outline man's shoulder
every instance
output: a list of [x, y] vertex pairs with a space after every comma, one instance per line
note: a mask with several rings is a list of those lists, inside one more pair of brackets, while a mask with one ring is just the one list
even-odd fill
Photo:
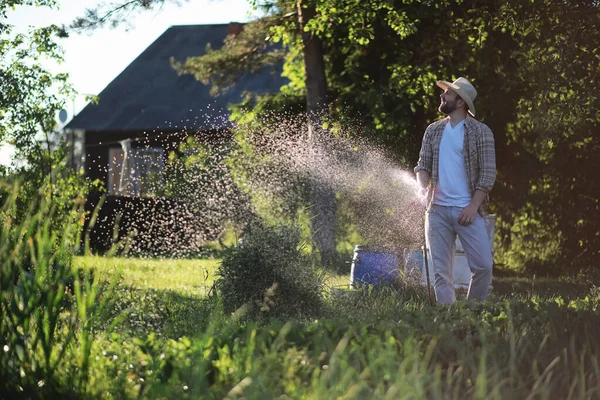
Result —
[[490, 128], [484, 123], [480, 121], [479, 121], [472, 117], [468, 117], [465, 122], [465, 127], [472, 130], [477, 133], [481, 133], [492, 134], [492, 132]]
[[490, 129], [486, 124], [474, 118], [475, 117], [470, 117], [467, 117], [465, 121], [465, 125], [469, 125], [469, 126], [481, 129]]

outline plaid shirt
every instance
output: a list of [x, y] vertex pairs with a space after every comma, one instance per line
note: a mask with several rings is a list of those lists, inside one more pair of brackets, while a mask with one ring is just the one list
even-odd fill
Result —
[[[481, 190], [489, 194], [494, 184], [496, 176], [495, 150], [493, 133], [488, 126], [467, 115], [464, 125], [464, 137], [463, 152], [469, 189], [472, 197], [477, 189]], [[414, 172], [425, 171], [431, 176], [434, 192], [438, 181], [439, 152], [442, 135], [446, 125], [450, 121], [448, 117], [437, 121], [428, 126], [424, 135], [418, 162]], [[480, 214], [484, 214], [489, 201], [489, 196], [486, 197], [479, 209]]]

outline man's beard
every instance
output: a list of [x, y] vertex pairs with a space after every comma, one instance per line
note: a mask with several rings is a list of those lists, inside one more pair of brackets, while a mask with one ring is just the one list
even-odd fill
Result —
[[441, 112], [447, 115], [448, 115], [457, 109], [457, 102], [456, 100], [452, 102], [446, 102], [440, 105], [439, 110]]

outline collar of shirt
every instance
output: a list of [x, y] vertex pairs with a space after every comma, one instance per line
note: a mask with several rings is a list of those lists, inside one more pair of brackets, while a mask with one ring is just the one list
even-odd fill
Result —
[[455, 130], [459, 129], [465, 125], [466, 119], [466, 118], [457, 123], [454, 127], [452, 125], [450, 119], [450, 117], [447, 117], [447, 127], [448, 127], [453, 130]]

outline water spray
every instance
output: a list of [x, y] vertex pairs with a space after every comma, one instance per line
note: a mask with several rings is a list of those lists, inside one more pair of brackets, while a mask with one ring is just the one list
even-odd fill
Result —
[[[124, 230], [137, 233], [131, 240], [132, 254], [153, 256], [188, 257], [202, 254], [207, 244], [221, 237], [226, 225], [237, 229], [258, 216], [272, 218], [295, 218], [306, 201], [309, 181], [333, 190], [339, 195], [340, 217], [348, 227], [347, 235], [359, 235], [363, 244], [389, 252], [399, 248], [419, 248], [422, 243], [422, 205], [415, 202], [416, 184], [412, 170], [401, 169], [386, 149], [363, 138], [359, 124], [344, 123], [340, 134], [322, 136], [319, 142], [306, 138], [306, 118], [285, 113], [273, 113], [239, 126], [234, 138], [228, 134], [218, 135], [195, 131], [195, 122], [181, 121], [188, 127], [180, 133], [188, 137], [183, 141], [179, 138], [149, 133], [147, 137], [137, 139], [131, 149], [146, 151], [160, 146], [169, 157], [147, 163], [145, 158], [114, 161], [106, 172], [114, 181], [116, 190], [134, 197], [134, 185], [143, 188], [138, 195], [147, 194], [148, 198], [128, 200], [115, 195], [118, 208], [128, 210], [123, 223]], [[110, 230], [112, 220], [106, 219], [106, 231]], [[157, 202], [165, 205], [158, 209]], [[200, 114], [198, 121], [205, 120]]]

